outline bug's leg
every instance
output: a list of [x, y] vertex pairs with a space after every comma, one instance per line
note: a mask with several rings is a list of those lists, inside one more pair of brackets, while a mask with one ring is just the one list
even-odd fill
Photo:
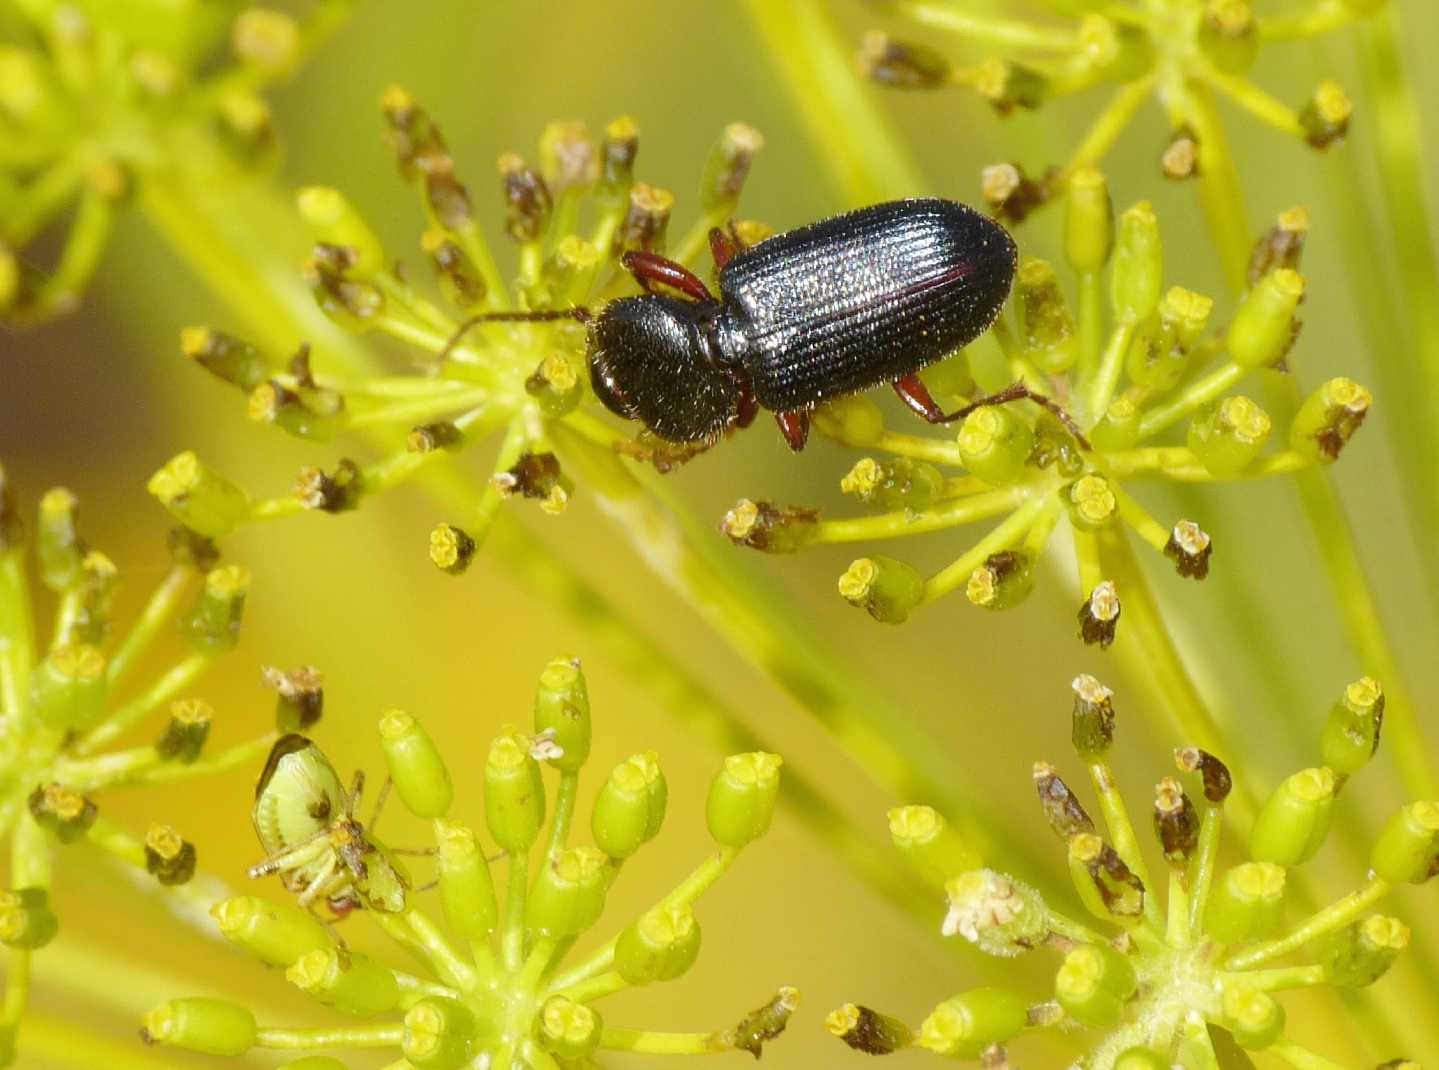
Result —
[[344, 808], [344, 816], [349, 820], [353, 821], [362, 801], [365, 783], [365, 775], [363, 770], [357, 770], [353, 776], [351, 788], [346, 798]]
[[916, 372], [896, 380], [892, 384], [893, 389], [902, 401], [919, 416], [931, 423], [944, 423], [954, 418], [946, 415]]
[[337, 875], [335, 871], [336, 865], [333, 855], [325, 864], [320, 871], [310, 883], [300, 894], [298, 898], [298, 905], [307, 909], [315, 902], [332, 878]]
[[711, 228], [708, 233], [708, 240], [716, 270], [722, 269], [740, 250], [741, 246], [734, 234], [732, 225], [728, 232], [718, 227]]
[[481, 324], [495, 322], [549, 322], [568, 319], [587, 324], [592, 317], [589, 309], [580, 306], [567, 309], [559, 309], [495, 312], [478, 314], [463, 321], [438, 353], [438, 360], [444, 361], [470, 330]]
[[250, 867], [247, 875], [253, 879], [271, 875], [286, 869], [296, 868], [313, 861], [321, 855], [326, 848], [324, 841], [328, 838], [329, 829], [321, 829], [300, 843], [276, 853]]
[[628, 251], [621, 258], [621, 263], [647, 293], [655, 294], [657, 285], [662, 285], [675, 290], [695, 301], [714, 301], [713, 296], [704, 282], [682, 265], [658, 254], [641, 251]]
[[735, 426], [741, 430], [751, 425], [758, 414], [760, 407], [751, 387], [747, 382], [736, 383], [738, 391], [737, 411]]
[[1021, 399], [1031, 400], [1056, 417], [1075, 439], [1079, 446], [1086, 451], [1092, 450], [1092, 446], [1071, 414], [1047, 396], [1033, 391], [1021, 382], [1016, 382], [996, 393], [980, 398], [958, 411], [945, 417], [945, 423], [962, 419], [978, 408], [1002, 404]]
[[429, 857], [436, 856], [439, 852], [439, 847], [411, 848], [396, 848], [387, 846], [387, 850], [394, 855], [417, 857]]
[[370, 831], [374, 831], [391, 791], [393, 782], [391, 778], [387, 777], [382, 786], [376, 801], [368, 827]]
[[810, 428], [810, 413], [806, 410], [791, 410], [791, 411], [775, 413], [775, 419], [787, 443], [792, 451], [799, 452], [804, 449]]

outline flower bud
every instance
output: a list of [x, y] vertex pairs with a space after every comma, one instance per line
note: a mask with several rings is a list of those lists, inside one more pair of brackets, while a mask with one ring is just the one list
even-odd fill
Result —
[[232, 649], [237, 642], [250, 580], [250, 572], [241, 566], [231, 565], [213, 569], [206, 575], [204, 584], [193, 606], [178, 622], [178, 628], [201, 653], [217, 654]]
[[749, 1013], [734, 1026], [724, 1031], [723, 1035], [733, 1048], [748, 1052], [757, 1059], [761, 1057], [764, 1043], [782, 1034], [799, 1002], [800, 994], [796, 988], [786, 986], [780, 988], [774, 997], [764, 1005]]
[[253, 1014], [245, 1006], [225, 1000], [194, 997], [173, 1000], [154, 1008], [145, 1014], [142, 1021], [141, 1038], [147, 1044], [159, 1044], [216, 1056], [238, 1056], [247, 1053], [255, 1042], [257, 1027]]
[[262, 668], [262, 681], [277, 692], [275, 727], [281, 734], [303, 732], [322, 719], [324, 704], [323, 675], [315, 666], [303, 666], [287, 672], [272, 666]]
[[1200, 171], [1201, 153], [1197, 134], [1189, 125], [1183, 124], [1174, 130], [1160, 157], [1161, 171], [1164, 177], [1174, 180], [1182, 180], [1196, 177]]
[[476, 543], [468, 533], [449, 523], [441, 522], [432, 529], [429, 539], [429, 558], [441, 570], [452, 575], [461, 575], [469, 568], [476, 551]]
[[221, 557], [218, 548], [212, 539], [202, 536], [183, 526], [177, 526], [167, 531], [167, 548], [171, 562], [178, 567], [204, 572], [214, 567]]
[[197, 699], [186, 699], [173, 702], [170, 708], [170, 718], [164, 731], [155, 744], [156, 752], [162, 760], [175, 762], [179, 764], [191, 764], [199, 757], [207, 740], [214, 712], [207, 702]]
[[1175, 523], [1163, 552], [1174, 561], [1178, 574], [1184, 577], [1203, 580], [1208, 574], [1213, 549], [1212, 539], [1205, 531], [1192, 521], [1180, 520]]
[[1295, 416], [1289, 435], [1290, 447], [1311, 459], [1324, 463], [1335, 461], [1352, 435], [1362, 425], [1372, 403], [1372, 394], [1368, 389], [1343, 376], [1327, 381], [1305, 399]]
[[942, 935], [949, 936], [957, 934], [987, 954], [999, 957], [1013, 957], [1041, 942], [1049, 932], [1049, 912], [1039, 892], [1008, 875], [988, 869], [976, 869], [961, 874], [948, 881], [945, 887], [948, 909], [941, 928]]
[[475, 310], [483, 301], [487, 294], [486, 283], [471, 259], [441, 228], [433, 227], [421, 234], [421, 247], [433, 266], [442, 292], [448, 302], [462, 311], [469, 312]]
[[897, 40], [882, 32], [872, 31], [864, 34], [856, 62], [862, 77], [891, 88], [908, 89], [929, 89], [941, 87], [950, 83], [952, 71], [949, 61], [939, 52], [922, 44]]
[[1081, 833], [1071, 837], [1068, 843], [1068, 858], [1070, 873], [1081, 900], [1096, 917], [1122, 924], [1141, 917], [1146, 889], [1139, 877], [1130, 870], [1116, 851], [1095, 834]]
[[1224, 1024], [1241, 1048], [1253, 1050], [1267, 1047], [1281, 1037], [1285, 1023], [1285, 1013], [1283, 1008], [1269, 993], [1240, 984], [1226, 985], [1222, 1000], [1221, 1013]]
[[608, 860], [603, 852], [593, 847], [582, 846], [559, 851], [540, 866], [526, 903], [526, 921], [530, 928], [557, 938], [579, 935], [594, 924], [602, 912], [611, 874]]
[[454, 1070], [470, 1064], [480, 1045], [475, 1015], [464, 1003], [452, 998], [441, 996], [426, 996], [406, 1011], [400, 1047], [406, 1062], [419, 1070]]
[[598, 177], [598, 162], [593, 141], [587, 128], [583, 122], [571, 120], [549, 122], [543, 130], [538, 142], [538, 153], [542, 172], [551, 190], [557, 194], [573, 189], [585, 190], [594, 185]]
[[1089, 436], [1096, 449], [1111, 452], [1131, 449], [1139, 442], [1141, 410], [1131, 397], [1122, 395], [1111, 401], [1100, 421], [1090, 430]]
[[617, 859], [628, 858], [658, 833], [664, 817], [667, 801], [667, 785], [654, 751], [632, 756], [614, 768], [596, 799], [592, 813], [592, 832], [596, 845], [609, 857]]
[[315, 241], [351, 249], [355, 255], [351, 271], [358, 277], [365, 277], [384, 270], [386, 263], [385, 253], [378, 237], [340, 191], [331, 187], [310, 186], [299, 189], [296, 198], [299, 214], [310, 229]]
[[1278, 786], [1260, 810], [1250, 834], [1250, 855], [1255, 861], [1270, 862], [1287, 867], [1298, 865], [1312, 858], [1327, 837], [1331, 820], [1335, 787], [1335, 773], [1326, 767], [1305, 769], [1289, 777]]
[[1137, 1046], [1125, 1050], [1116, 1057], [1113, 1070], [1171, 1070], [1172, 1064], [1169, 1059], [1149, 1048]]
[[83, 731], [92, 727], [104, 717], [108, 687], [105, 656], [95, 647], [86, 644], [62, 646], [53, 650], [36, 665], [31, 679], [31, 698], [34, 714], [41, 723], [53, 729], [69, 731]]
[[1260, 43], [1258, 26], [1247, 0], [1208, 0], [1199, 28], [1198, 41], [1201, 50], [1217, 68], [1231, 74], [1243, 74], [1251, 68], [1257, 58]]
[[201, 462], [193, 451], [186, 451], [177, 455], [150, 478], [146, 488], [180, 523], [200, 535], [214, 539], [227, 534], [247, 518], [250, 510], [249, 496], [240, 488]]
[[1341, 86], [1333, 80], [1326, 80], [1319, 83], [1299, 114], [1299, 122], [1305, 133], [1307, 142], [1314, 148], [1323, 150], [1346, 137], [1353, 108], [1352, 103]]
[[1072, 522], [1082, 530], [1091, 531], [1098, 530], [1112, 523], [1118, 513], [1118, 500], [1110, 481], [1106, 476], [1092, 472], [1081, 477], [1066, 488], [1063, 498]]
[[[358, 255], [348, 247], [319, 243], [313, 247], [311, 255], [301, 265], [302, 276], [320, 310], [341, 328], [352, 333], [362, 333], [374, 326], [386, 308], [386, 294], [375, 282], [351, 274]], [[251, 418], [266, 419], [264, 398], [251, 401]]]
[[764, 138], [757, 130], [745, 124], [736, 122], [726, 126], [720, 138], [712, 148], [702, 170], [699, 197], [701, 208], [706, 215], [715, 218], [724, 218], [732, 214], [756, 153], [763, 148]]
[[1226, 871], [1215, 881], [1207, 906], [1204, 922], [1206, 933], [1220, 943], [1229, 944], [1263, 939], [1273, 934], [1281, 924], [1286, 884], [1285, 873], [1283, 867], [1267, 862], [1250, 862], [1234, 866]]
[[1064, 253], [1069, 264], [1077, 273], [1098, 273], [1108, 261], [1114, 244], [1114, 213], [1106, 182], [1102, 173], [1091, 165], [1075, 170], [1068, 184], [1064, 237]]
[[1249, 287], [1253, 289], [1265, 275], [1281, 267], [1298, 271], [1304, 247], [1311, 225], [1311, 215], [1307, 208], [1299, 206], [1285, 210], [1278, 215], [1276, 222], [1256, 243], [1251, 253], [1247, 274]]
[[971, 573], [966, 585], [966, 596], [972, 605], [991, 610], [1003, 610], [1015, 607], [1027, 598], [1033, 589], [1034, 581], [1030, 558], [1022, 552], [1007, 550], [991, 555]]
[[294, 496], [308, 509], [322, 511], [334, 514], [357, 508], [365, 490], [363, 473], [357, 464], [349, 458], [341, 458], [332, 474], [317, 466], [306, 466], [298, 472], [293, 492]]
[[633, 169], [638, 150], [638, 129], [632, 118], [625, 116], [612, 121], [606, 126], [600, 154], [599, 197], [608, 206], [622, 205], [626, 199], [633, 180]]
[[464, 825], [441, 822], [437, 831], [439, 896], [446, 921], [456, 934], [471, 941], [483, 941], [487, 938], [499, 919], [495, 889], [486, 858], [473, 831]]
[[98, 809], [92, 801], [62, 784], [52, 782], [34, 789], [27, 798], [27, 806], [32, 817], [40, 827], [50, 832], [63, 844], [75, 842], [86, 835], [98, 816]]
[[1008, 116], [1017, 108], [1032, 110], [1038, 107], [1047, 99], [1050, 89], [1049, 80], [1044, 73], [1034, 68], [997, 57], [992, 57], [979, 64], [974, 84], [978, 93], [987, 100], [999, 115]]
[[948, 824], [937, 811], [927, 806], [912, 805], [890, 809], [887, 814], [890, 836], [894, 845], [916, 870], [929, 881], [938, 884], [979, 867], [982, 861], [977, 851], [964, 842], [960, 834]]
[[283, 74], [288, 72], [300, 58], [300, 27], [295, 18], [284, 12], [256, 6], [241, 11], [232, 25], [232, 47], [240, 60], [268, 74]]
[[884, 416], [874, 401], [863, 395], [854, 395], [832, 400], [815, 410], [812, 417], [816, 429], [841, 444], [855, 448], [869, 448], [876, 444], [884, 432]]
[[1034, 446], [1034, 430], [1008, 407], [986, 406], [975, 410], [964, 419], [957, 440], [961, 458], [966, 468], [979, 479], [996, 486], [1013, 483], [1021, 474]]
[[1166, 776], [1156, 787], [1156, 798], [1153, 816], [1154, 828], [1167, 861], [1173, 866], [1184, 866], [1197, 848], [1200, 820], [1191, 802], [1175, 779]]
[[343, 393], [315, 384], [308, 367], [309, 350], [303, 346], [290, 363], [297, 370], [296, 377], [299, 381], [292, 386], [273, 379], [263, 382], [252, 391], [247, 403], [247, 416], [254, 421], [272, 424], [295, 437], [320, 442], [329, 442], [345, 427], [348, 416]]
[[943, 488], [944, 478], [936, 466], [904, 456], [882, 461], [867, 457], [860, 459], [841, 480], [841, 490], [869, 507], [882, 512], [903, 510], [922, 511], [929, 508]]
[[1176, 748], [1174, 753], [1177, 767], [1186, 772], [1198, 772], [1201, 777], [1204, 796], [1209, 803], [1216, 805], [1224, 803], [1232, 789], [1232, 777], [1226, 765], [1216, 757], [1197, 747]]
[[[535, 399], [543, 412], [551, 418], [559, 418], [573, 411], [583, 398], [584, 390], [574, 362], [566, 354], [557, 352], [546, 357], [525, 383], [526, 392]], [[574, 297], [575, 302], [581, 301], [581, 297]]]
[[270, 966], [288, 967], [307, 952], [331, 948], [334, 942], [328, 930], [312, 913], [291, 903], [278, 903], [254, 896], [238, 896], [217, 903], [209, 909], [222, 935], [233, 944]]
[[1110, 1029], [1122, 1019], [1125, 1004], [1137, 989], [1137, 979], [1134, 968], [1128, 956], [1107, 945], [1087, 944], [1075, 948], [1067, 954], [1055, 977], [1055, 996], [1068, 1015], [1083, 1025], [1100, 1029]]
[[853, 1003], [846, 1003], [825, 1017], [824, 1024], [827, 1030], [854, 1050], [871, 1055], [887, 1055], [907, 1047], [914, 1039], [913, 1030], [901, 1020]]
[[1103, 6], [1086, 0], [1050, 0], [1050, 6], [1067, 3], [1073, 14], [1084, 12], [1080, 21], [1078, 36], [1083, 57], [1093, 69], [1112, 82], [1133, 82], [1146, 74], [1154, 65], [1154, 47], [1147, 33], [1137, 26], [1128, 25], [1089, 10]]
[[903, 623], [922, 601], [925, 589], [925, 580], [913, 566], [893, 558], [878, 555], [854, 560], [838, 582], [840, 594], [852, 605], [866, 610], [878, 622], [895, 624]]
[[1387, 822], [1371, 849], [1370, 868], [1381, 878], [1391, 883], [1421, 883], [1434, 876], [1439, 865], [1439, 801], [1417, 801], [1404, 806]]
[[708, 828], [713, 838], [722, 845], [739, 848], [766, 832], [770, 823], [779, 791], [782, 760], [779, 755], [762, 752], [752, 752], [728, 756], [711, 783], [706, 810]]
[[1088, 645], [1097, 645], [1104, 650], [1114, 641], [1122, 606], [1115, 586], [1111, 581], [1105, 580], [1098, 583], [1080, 608], [1078, 614], [1081, 638]]
[[400, 991], [393, 972], [387, 967], [367, 956], [338, 947], [331, 946], [304, 952], [286, 970], [286, 979], [322, 1004], [345, 1014], [365, 1017], [393, 1010], [400, 1002]]
[[928, 366], [920, 372], [921, 379], [936, 397], [969, 398], [979, 390], [966, 351], [962, 349]]
[[493, 838], [505, 850], [515, 853], [527, 851], [537, 838], [544, 819], [546, 801], [539, 765], [531, 755], [528, 739], [511, 729], [491, 742], [484, 773], [484, 794], [487, 824]]
[[511, 238], [522, 243], [535, 241], [541, 237], [547, 227], [553, 206], [551, 194], [543, 176], [514, 153], [506, 153], [499, 158], [498, 164], [504, 196], [508, 209], [506, 229]]
[[1076, 834], [1095, 832], [1094, 823], [1072, 791], [1050, 763], [1040, 761], [1033, 764], [1032, 776], [1045, 818], [1053, 832], [1066, 842]]
[[578, 771], [589, 755], [591, 743], [591, 718], [587, 685], [578, 658], [556, 658], [549, 662], [541, 674], [536, 694], [534, 713], [536, 733], [553, 732], [553, 739], [563, 753], [549, 762], [552, 766], [566, 772]]
[[937, 1006], [922, 1023], [916, 1045], [940, 1054], [966, 1059], [977, 1059], [989, 1046], [1005, 1043], [1019, 1034], [1028, 1023], [1028, 1006], [1020, 996], [1005, 989], [986, 987], [973, 989], [950, 998]]
[[562, 1059], [584, 1059], [598, 1047], [603, 1029], [602, 1019], [598, 1012], [586, 1004], [577, 1002], [562, 995], [554, 995], [547, 999], [540, 1010], [538, 1036], [541, 1047]]
[[381, 744], [390, 778], [406, 808], [418, 817], [428, 819], [443, 817], [449, 811], [454, 795], [449, 772], [442, 756], [430, 736], [412, 716], [400, 710], [389, 710], [381, 718], [378, 725]]
[[1279, 268], [1266, 275], [1245, 297], [1230, 323], [1226, 337], [1228, 353], [1234, 362], [1246, 368], [1271, 367], [1284, 356], [1292, 345], [1297, 332], [1296, 310], [1304, 294], [1305, 284], [1303, 277], [1292, 269]]
[[77, 529], [78, 500], [72, 492], [61, 486], [45, 492], [40, 501], [37, 530], [37, 553], [42, 581], [52, 591], [63, 592], [79, 579], [83, 560], [87, 548]]
[[1113, 691], [1088, 674], [1082, 674], [1074, 678], [1071, 685], [1074, 697], [1071, 721], [1072, 743], [1078, 755], [1088, 764], [1102, 759], [1113, 744], [1115, 715], [1113, 705]]
[[194, 875], [197, 863], [197, 853], [193, 844], [183, 839], [177, 831], [170, 826], [157, 824], [150, 827], [144, 840], [144, 851], [146, 870], [163, 886], [174, 886], [187, 883]]
[[643, 985], [658, 981], [674, 980], [686, 973], [697, 959], [701, 942], [701, 931], [690, 907], [684, 903], [672, 906], [659, 906], [642, 915], [623, 930], [617, 940], [614, 960], [615, 968], [626, 982], [632, 985]]
[[1114, 261], [1110, 278], [1110, 294], [1114, 316], [1118, 321], [1141, 322], [1149, 318], [1158, 304], [1163, 276], [1163, 252], [1157, 218], [1149, 201], [1142, 201], [1123, 212], [1120, 218]]
[[[549, 300], [560, 307], [570, 307], [584, 302], [593, 284], [601, 263], [600, 251], [590, 242], [575, 235], [566, 235], [557, 245], [543, 267], [543, 283], [548, 289]], [[579, 397], [579, 390], [572, 390], [569, 395], [577, 404]]]
[[674, 201], [673, 194], [667, 190], [653, 187], [646, 183], [639, 182], [630, 187], [628, 207], [618, 229], [612, 254], [617, 257], [627, 251], [636, 250], [664, 252], [668, 225]]
[[1364, 766], [1377, 750], [1380, 741], [1385, 701], [1382, 688], [1378, 681], [1366, 676], [1349, 684], [1340, 698], [1333, 706], [1321, 734], [1321, 750], [1324, 762], [1340, 779], [1351, 776]]
[[1267, 414], [1248, 397], [1236, 396], [1202, 406], [1189, 425], [1187, 444], [1210, 474], [1223, 478], [1231, 477], [1243, 471], [1259, 456], [1269, 435], [1271, 422]]
[[720, 524], [720, 530], [734, 543], [770, 553], [793, 553], [813, 543], [818, 511], [798, 506], [782, 507], [766, 501], [754, 501], [745, 497], [726, 513]]
[[1043, 371], [1052, 373], [1066, 371], [1077, 357], [1077, 340], [1074, 321], [1053, 268], [1048, 262], [1037, 258], [1025, 258], [1017, 273], [1013, 295], [1017, 331], [1024, 356]]
[[48, 890], [40, 887], [13, 889], [0, 894], [0, 942], [12, 949], [32, 951], [46, 946], [58, 932], [58, 921], [50, 907]]
[[1349, 988], [1366, 987], [1382, 977], [1409, 943], [1410, 929], [1397, 919], [1375, 914], [1316, 939], [1310, 946], [1317, 962], [1324, 967], [1326, 981], [1335, 986]]

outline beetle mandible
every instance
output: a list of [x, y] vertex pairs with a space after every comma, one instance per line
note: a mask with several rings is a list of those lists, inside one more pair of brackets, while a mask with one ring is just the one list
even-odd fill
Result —
[[772, 412], [791, 450], [804, 449], [814, 407], [889, 382], [909, 408], [933, 424], [958, 420], [977, 407], [1028, 397], [1056, 414], [1084, 448], [1089, 444], [1064, 409], [1019, 383], [947, 415], [916, 373], [973, 341], [993, 325], [1008, 295], [1017, 266], [1017, 246], [1002, 225], [959, 202], [928, 198], [885, 202], [830, 218], [741, 247], [736, 237], [715, 227], [708, 236], [718, 272], [719, 297], [687, 267], [652, 252], [630, 251], [621, 260], [646, 293], [612, 300], [596, 314], [585, 308], [487, 313], [466, 320], [441, 353], [443, 358], [467, 330], [481, 322], [574, 319], [588, 325], [587, 352], [594, 394], [618, 416], [640, 421], [656, 436], [671, 443], [710, 446], [730, 429], [748, 427], [761, 407]]

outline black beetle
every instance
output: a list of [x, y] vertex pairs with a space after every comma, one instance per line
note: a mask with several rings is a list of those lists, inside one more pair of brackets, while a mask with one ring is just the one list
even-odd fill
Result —
[[1017, 266], [1017, 247], [1004, 227], [966, 205], [941, 199], [911, 199], [878, 204], [819, 221], [742, 248], [731, 232], [710, 231], [720, 297], [686, 267], [655, 253], [627, 252], [621, 260], [647, 293], [608, 302], [596, 316], [584, 309], [482, 314], [465, 323], [460, 333], [482, 321], [576, 319], [588, 324], [591, 380], [597, 398], [616, 415], [640, 421], [658, 437], [673, 443], [709, 446], [731, 427], [747, 427], [761, 407], [773, 412], [787, 443], [798, 452], [806, 443], [811, 409], [825, 401], [889, 382], [913, 411], [936, 424], [960, 418], [977, 406], [1030, 397], [1056, 412], [1084, 444], [1072, 422], [1053, 403], [1018, 384], [952, 414], [943, 413], [916, 372], [958, 350], [990, 328], [1008, 295]]

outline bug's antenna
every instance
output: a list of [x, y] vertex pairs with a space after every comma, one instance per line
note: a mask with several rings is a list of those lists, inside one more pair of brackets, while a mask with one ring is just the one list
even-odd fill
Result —
[[1022, 382], [1017, 382], [996, 393], [979, 399], [945, 418], [946, 422], [961, 420], [972, 412], [982, 407], [1000, 405], [1019, 399], [1031, 400], [1055, 416], [1074, 438], [1082, 449], [1090, 451], [1092, 446], [1071, 414], [1064, 408], [1047, 396], [1031, 390]]
[[377, 798], [368, 828], [373, 832], [392, 789], [393, 781], [391, 777], [386, 777]]
[[592, 317], [590, 310], [582, 305], [567, 309], [516, 311], [481, 313], [463, 321], [438, 354], [439, 360], [445, 360], [466, 334], [477, 325], [489, 322], [545, 322], [572, 319], [581, 323], [588, 323]]
[[363, 795], [365, 783], [365, 774], [363, 770], [357, 770], [354, 775], [350, 791], [345, 801], [344, 808], [345, 817], [350, 820], [355, 820]]

